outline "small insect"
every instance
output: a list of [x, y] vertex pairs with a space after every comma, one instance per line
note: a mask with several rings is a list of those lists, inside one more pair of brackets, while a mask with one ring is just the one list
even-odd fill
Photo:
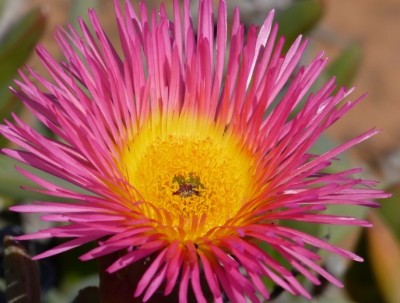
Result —
[[184, 198], [186, 198], [194, 195], [199, 196], [200, 196], [200, 189], [204, 189], [204, 185], [200, 182], [200, 178], [192, 173], [190, 173], [188, 178], [185, 178], [185, 177], [181, 175], [175, 175], [172, 181], [174, 183], [176, 182], [179, 186], [178, 190], [174, 191], [171, 195], [179, 195]]
[[172, 193], [174, 195], [180, 195], [185, 198], [194, 195], [199, 196], [200, 194], [200, 192], [199, 191], [195, 189], [194, 185], [190, 184], [180, 184], [178, 190]]

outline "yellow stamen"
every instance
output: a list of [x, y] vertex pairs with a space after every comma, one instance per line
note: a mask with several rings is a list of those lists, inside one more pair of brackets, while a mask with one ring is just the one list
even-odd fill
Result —
[[[135, 199], [142, 199], [159, 209], [167, 210], [171, 215], [174, 227], [183, 228], [188, 239], [202, 235], [214, 227], [223, 226], [225, 222], [235, 215], [250, 195], [251, 179], [251, 160], [242, 150], [234, 136], [225, 134], [223, 129], [218, 129], [213, 123], [199, 119], [186, 116], [169, 120], [168, 127], [159, 119], [153, 119], [148, 124], [144, 125], [138, 134], [131, 140], [122, 151], [120, 160], [118, 164], [125, 178], [135, 189], [141, 195]], [[192, 231], [193, 220], [197, 220], [201, 217], [206, 218], [203, 225]], [[166, 222], [160, 222], [161, 226], [167, 224]], [[147, 215], [151, 217], [152, 213], [148, 211]]]

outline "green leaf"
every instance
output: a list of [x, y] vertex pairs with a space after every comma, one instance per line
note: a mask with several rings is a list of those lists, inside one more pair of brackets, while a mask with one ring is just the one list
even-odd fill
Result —
[[[23, 103], [18, 100], [11, 92], [8, 87], [4, 86], [0, 88], [0, 121], [2, 121], [7, 118], [9, 118], [12, 112], [17, 113], [22, 109], [23, 105]], [[0, 136], [0, 147], [4, 147], [6, 146], [8, 142], [6, 138], [2, 136]]]
[[[323, 295], [317, 296], [313, 296], [311, 303], [355, 303], [347, 297], [345, 292], [341, 289], [334, 286], [327, 286], [327, 288]], [[310, 303], [310, 301], [300, 296], [294, 296], [288, 293], [284, 293], [276, 300], [271, 303]]]
[[400, 289], [399, 285], [400, 277], [400, 246], [389, 226], [382, 220], [378, 214], [374, 212], [370, 212], [368, 219], [375, 226], [367, 231], [368, 241], [368, 249], [373, 271], [377, 280], [377, 284], [381, 291], [387, 303], [396, 303], [400, 302]]
[[30, 11], [17, 20], [9, 29], [0, 41], [0, 62], [2, 71], [0, 74], [0, 88], [8, 84], [15, 75], [18, 68], [27, 60], [38, 41], [44, 31], [46, 23], [46, 18], [40, 9], [37, 8]]
[[0, 17], [2, 15], [5, 8], [6, 0], [0, 0]]
[[399, 218], [400, 210], [400, 205], [399, 201], [400, 197], [400, 184], [395, 184], [385, 190], [385, 192], [393, 194], [390, 198], [387, 198], [382, 202], [381, 207], [378, 211], [380, 215], [390, 227], [392, 231], [395, 235], [398, 241], [400, 241], [400, 222]]
[[349, 295], [355, 302], [370, 303], [385, 302], [380, 291], [377, 286], [377, 282], [374, 276], [373, 272], [371, 268], [371, 261], [370, 257], [368, 253], [368, 246], [367, 241], [366, 230], [364, 229], [360, 238], [359, 242], [357, 246], [356, 253], [357, 254], [364, 258], [364, 262], [361, 263], [357, 262], [351, 262], [349, 267], [345, 275], [344, 283], [346, 290]]
[[2, 86], [4, 87], [0, 87], [0, 121], [3, 121], [4, 119], [9, 117], [11, 112], [17, 112], [22, 108], [23, 104], [23, 103], [18, 100], [11, 92], [8, 86]]
[[40, 281], [38, 268], [35, 262], [31, 260], [25, 249], [16, 241], [9, 236], [4, 237], [4, 270], [6, 285], [6, 292], [7, 302], [36, 303], [40, 303]]
[[51, 201], [64, 201], [65, 199], [53, 197], [49, 199], [49, 196], [39, 193], [21, 189], [21, 186], [32, 188], [38, 188], [38, 185], [26, 178], [17, 171], [14, 167], [17, 165], [32, 172], [42, 178], [58, 185], [78, 192], [87, 193], [82, 189], [76, 187], [65, 181], [40, 171], [28, 167], [4, 155], [0, 155], [0, 194], [2, 196], [19, 200], [27, 199], [32, 200], [47, 200], [51, 199]]
[[362, 59], [362, 51], [361, 47], [357, 44], [353, 43], [348, 46], [342, 51], [340, 55], [333, 60], [328, 66], [325, 71], [326, 79], [334, 76], [336, 77], [336, 82], [338, 85], [338, 89], [343, 86], [350, 87], [359, 69]]
[[295, 0], [293, 4], [286, 9], [281, 11], [277, 11], [276, 20], [279, 25], [279, 34], [284, 36], [286, 38], [285, 45], [285, 49], [287, 49], [299, 35], [308, 33], [319, 22], [322, 17], [324, 12], [324, 8], [323, 1], [317, 0]]
[[[42, 12], [38, 9], [34, 9], [15, 21], [15, 23], [10, 26], [0, 41], [0, 62], [1, 66], [0, 81], [0, 121], [1, 121], [9, 117], [12, 112], [18, 112], [22, 107], [22, 102], [18, 101], [16, 97], [10, 92], [9, 87], [12, 81], [17, 75], [17, 71], [21, 66], [27, 60], [45, 29], [46, 19]], [[0, 147], [4, 147], [7, 142], [5, 138], [1, 136], [0, 139]]]
[[0, 193], [4, 196], [13, 198], [18, 199], [33, 199], [42, 198], [45, 196], [40, 194], [24, 190], [21, 189], [21, 186], [35, 187], [36, 185], [32, 181], [28, 180], [18, 172], [15, 168], [16, 162], [13, 160], [3, 155], [0, 155]]
[[98, 287], [90, 286], [80, 290], [77, 297], [76, 297], [72, 303], [98, 303], [100, 302], [99, 291]]
[[72, 24], [76, 27], [78, 27], [78, 17], [81, 17], [86, 21], [88, 17], [87, 16], [88, 9], [95, 8], [98, 6], [99, 2], [98, 0], [84, 0], [86, 1], [78, 0], [72, 0], [71, 7], [69, 15], [69, 19]]

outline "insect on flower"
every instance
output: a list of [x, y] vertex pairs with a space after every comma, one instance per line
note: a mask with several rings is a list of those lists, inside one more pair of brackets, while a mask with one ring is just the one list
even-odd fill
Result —
[[[335, 93], [335, 80], [331, 80], [312, 94], [307, 93], [327, 63], [322, 53], [305, 66], [297, 68], [307, 43], [300, 36], [285, 54], [282, 50], [283, 38], [277, 38], [277, 25], [273, 24], [274, 11], [269, 13], [261, 27], [251, 26], [246, 35], [237, 9], [234, 13], [232, 27], [228, 29], [225, 0], [219, 1], [215, 33], [212, 0], [199, 0], [197, 28], [192, 23], [188, 1], [174, 0], [173, 20], [168, 19], [164, 6], [156, 13], [149, 14], [145, 3], [141, 2], [139, 12], [127, 0], [123, 8], [115, 0], [115, 12], [122, 52], [118, 53], [104, 32], [94, 11], [88, 12], [93, 33], [80, 18], [81, 35], [72, 27], [59, 30], [56, 37], [66, 61], [59, 63], [41, 46], [37, 53], [51, 76], [45, 78], [28, 68], [15, 92], [35, 116], [56, 135], [58, 139], [46, 138], [14, 115], [14, 122], [7, 121], [0, 128], [0, 133], [22, 149], [3, 149], [2, 153], [32, 167], [67, 181], [87, 191], [81, 192], [65, 188], [22, 168], [17, 169], [40, 186], [34, 190], [56, 197], [69, 198], [68, 203], [38, 201], [33, 204], [12, 206], [13, 211], [44, 214], [41, 219], [65, 224], [18, 237], [22, 240], [57, 237], [71, 239], [34, 258], [45, 258], [94, 241], [97, 246], [81, 256], [81, 261], [118, 255], [107, 268], [108, 273], [121, 272], [147, 260], [147, 267], [130, 290], [132, 295], [145, 303], [160, 291], [166, 297], [178, 292], [179, 302], [188, 302], [190, 293], [199, 302], [206, 302], [208, 294], [216, 302], [222, 302], [224, 295], [232, 302], [258, 302], [271, 296], [263, 280], [271, 281], [291, 294], [310, 298], [310, 294], [292, 273], [292, 268], [316, 285], [321, 277], [338, 286], [343, 285], [322, 266], [317, 251], [324, 250], [357, 261], [361, 258], [326, 241], [284, 225], [285, 220], [321, 224], [371, 226], [362, 219], [328, 214], [324, 211], [331, 205], [378, 206], [373, 200], [388, 195], [373, 188], [377, 182], [354, 177], [362, 170], [357, 168], [336, 172], [327, 172], [338, 154], [374, 135], [378, 131], [372, 130], [320, 155], [310, 153], [310, 149], [324, 131], [361, 100], [342, 102], [353, 91], [342, 88]], [[290, 267], [282, 265], [261, 247], [260, 242], [279, 253]], [[294, 110], [304, 98], [306, 104], [294, 115]]]

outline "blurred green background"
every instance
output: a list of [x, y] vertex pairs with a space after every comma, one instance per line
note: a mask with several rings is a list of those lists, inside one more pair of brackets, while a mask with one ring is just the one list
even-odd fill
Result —
[[[381, 209], [369, 212], [363, 209], [351, 209], [351, 214], [362, 217], [368, 217], [376, 227], [366, 230], [327, 227], [313, 228], [311, 232], [322, 237], [328, 236], [332, 242], [345, 248], [352, 249], [365, 258], [365, 263], [352, 263], [327, 255], [324, 260], [326, 268], [346, 281], [344, 290], [325, 285], [317, 288], [309, 287], [314, 295], [313, 302], [326, 303], [356, 302], [363, 303], [400, 303], [400, 205], [398, 199], [400, 195], [400, 136], [397, 131], [400, 101], [397, 81], [400, 77], [400, 61], [397, 56], [400, 49], [400, 1], [391, 0], [377, 1], [373, 0], [357, 1], [288, 0], [282, 1], [255, 0], [250, 1], [227, 1], [231, 9], [238, 4], [241, 8], [242, 20], [247, 23], [262, 22], [269, 8], [276, 7], [281, 34], [287, 37], [288, 43], [302, 33], [310, 37], [310, 45], [303, 60], [305, 64], [323, 48], [331, 59], [323, 79], [335, 75], [339, 84], [357, 87], [356, 94], [369, 93], [368, 98], [328, 132], [314, 148], [318, 151], [324, 151], [374, 126], [385, 129], [382, 133], [343, 156], [339, 169], [348, 164], [366, 167], [365, 175], [382, 181], [380, 187], [392, 193], [393, 197], [384, 201]], [[56, 25], [75, 24], [77, 16], [85, 17], [88, 6], [96, 8], [111, 39], [117, 41], [112, 5], [112, 1], [106, 0], [20, 0], [10, 1], [0, 0], [0, 113], [0, 119], [9, 118], [11, 112], [17, 113], [43, 132], [47, 132], [21, 105], [8, 90], [14, 78], [18, 77], [17, 70], [26, 63], [38, 71], [43, 71], [33, 53], [36, 43], [41, 42], [56, 58], [61, 56], [53, 37]], [[42, 302], [72, 302], [80, 289], [97, 283], [96, 263], [81, 263], [77, 259], [80, 249], [45, 261], [40, 264], [42, 295]], [[17, 234], [40, 228], [44, 223], [32, 216], [27, 217], [9, 213], [6, 209], [10, 204], [44, 198], [18, 188], [30, 184], [13, 169], [16, 164], [0, 155], [0, 226], [3, 234]], [[24, 248], [31, 252], [37, 252], [55, 243], [40, 242]], [[273, 302], [307, 302], [303, 299], [283, 294]], [[4, 276], [0, 282], [0, 303], [4, 301]], [[7, 259], [5, 265], [21, 264], [21, 260]], [[24, 265], [32, 279], [37, 273]], [[75, 302], [88, 302], [83, 293]], [[10, 145], [4, 139], [0, 138], [0, 146]], [[155, 7], [162, 1], [146, 1]], [[347, 208], [335, 210], [345, 213]], [[89, 297], [96, 302], [88, 289]]]

